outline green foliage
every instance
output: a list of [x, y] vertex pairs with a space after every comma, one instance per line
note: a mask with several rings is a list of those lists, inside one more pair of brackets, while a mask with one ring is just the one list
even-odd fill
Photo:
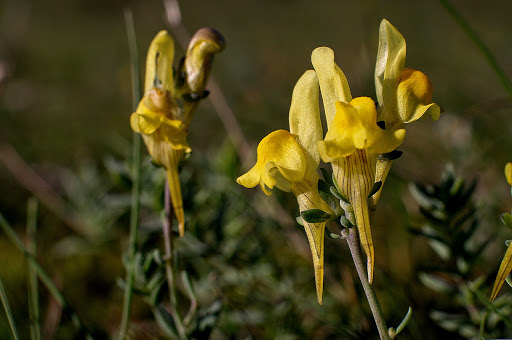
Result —
[[502, 295], [497, 303], [490, 305], [487, 297], [493, 274], [486, 268], [482, 268], [482, 254], [489, 242], [490, 238], [477, 242], [480, 223], [478, 209], [473, 200], [477, 182], [473, 180], [467, 185], [465, 180], [455, 174], [453, 167], [447, 166], [438, 185], [410, 184], [410, 191], [417, 202], [423, 218], [410, 231], [414, 234], [425, 238], [432, 249], [439, 259], [435, 264], [425, 265], [419, 274], [419, 279], [427, 288], [436, 293], [438, 300], [430, 311], [430, 317], [441, 327], [464, 338], [473, 339], [484, 336], [494, 338], [510, 336], [510, 323], [509, 319], [512, 314], [512, 295]]

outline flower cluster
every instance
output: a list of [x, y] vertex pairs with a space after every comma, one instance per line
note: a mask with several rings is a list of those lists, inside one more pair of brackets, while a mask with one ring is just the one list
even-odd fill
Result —
[[183, 236], [185, 222], [178, 170], [178, 165], [185, 155], [192, 151], [187, 141], [188, 130], [191, 120], [200, 100], [206, 96], [205, 86], [210, 72], [213, 56], [224, 49], [224, 39], [217, 31], [211, 28], [202, 28], [197, 31], [190, 42], [186, 56], [177, 72], [173, 69], [174, 55], [174, 39], [165, 31], [159, 32], [151, 43], [147, 54], [144, 95], [138, 106], [136, 112], [131, 115], [130, 121], [133, 131], [141, 134], [154, 163], [162, 166], [166, 169], [170, 195], [173, 208], [179, 227], [180, 236]]
[[[334, 181], [339, 196], [349, 203], [349, 208], [357, 228], [362, 247], [366, 255], [369, 283], [373, 281], [374, 250], [370, 227], [370, 217], [379, 199], [382, 185], [386, 178], [396, 149], [403, 141], [405, 134], [405, 125], [429, 114], [434, 120], [440, 117], [440, 107], [432, 102], [432, 86], [427, 76], [420, 71], [405, 68], [406, 47], [404, 37], [386, 20], [382, 20], [379, 33], [379, 44], [375, 76], [378, 106], [368, 97], [353, 98], [345, 75], [334, 61], [334, 53], [330, 48], [322, 47], [313, 50], [311, 58], [314, 70], [307, 70], [294, 87], [289, 115], [290, 131], [280, 130], [271, 133], [260, 142], [257, 151], [257, 163], [249, 172], [237, 179], [238, 183], [249, 188], [259, 185], [267, 195], [275, 187], [281, 190], [293, 192], [297, 199], [313, 258], [318, 301], [322, 303], [324, 239], [326, 222], [340, 216], [335, 211], [341, 210], [323, 201], [318, 188], [320, 178], [317, 172], [321, 160], [331, 163]], [[319, 89], [322, 97], [328, 131], [323, 135], [319, 105]], [[325, 218], [307, 218], [305, 213], [310, 210], [323, 211]]]

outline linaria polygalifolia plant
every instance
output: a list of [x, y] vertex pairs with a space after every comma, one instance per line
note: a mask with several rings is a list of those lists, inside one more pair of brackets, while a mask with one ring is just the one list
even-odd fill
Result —
[[[311, 59], [314, 69], [306, 71], [298, 81], [293, 91], [289, 115], [290, 131], [280, 130], [271, 133], [260, 142], [257, 151], [257, 163], [250, 171], [237, 179], [238, 183], [249, 188], [258, 186], [269, 196], [273, 187], [292, 193], [296, 196], [301, 214], [297, 221], [304, 227], [310, 246], [313, 259], [318, 302], [322, 305], [324, 266], [324, 236], [327, 223], [336, 223], [341, 230], [338, 237], [346, 240], [371, 309], [381, 339], [392, 339], [403, 329], [410, 317], [410, 308], [403, 322], [396, 328], [387, 328], [380, 305], [373, 287], [375, 251], [371, 233], [372, 218], [392, 162], [402, 154], [395, 149], [404, 141], [406, 125], [428, 114], [436, 121], [440, 115], [440, 107], [432, 101], [432, 86], [427, 76], [420, 71], [405, 67], [406, 50], [405, 39], [397, 29], [385, 19], [381, 22], [379, 33], [379, 45], [375, 70], [375, 84], [378, 106], [368, 97], [353, 98], [346, 77], [334, 60], [334, 53], [329, 47], [319, 47], [312, 52]], [[328, 130], [324, 137], [320, 116], [319, 96], [321, 92]], [[318, 171], [321, 160], [332, 165], [332, 172], [324, 171], [324, 180], [320, 179]], [[360, 245], [366, 256], [366, 270], [363, 264]]]
[[[351, 310], [324, 300], [324, 238], [327, 224], [338, 232], [327, 232], [333, 239], [346, 241], [374, 317], [380, 339], [392, 339], [403, 330], [411, 316], [411, 309], [397, 328], [387, 328], [374, 288], [375, 259], [382, 248], [372, 237], [373, 216], [392, 163], [402, 154], [397, 149], [404, 140], [407, 124], [429, 115], [437, 121], [441, 108], [432, 102], [432, 87], [426, 75], [419, 71], [405, 68], [405, 39], [388, 21], [383, 20], [380, 29], [375, 81], [377, 103], [367, 97], [353, 98], [345, 76], [334, 60], [334, 51], [324, 46], [312, 52], [313, 70], [307, 70], [294, 87], [289, 116], [289, 131], [278, 130], [265, 137], [258, 146], [258, 162], [248, 173], [238, 178], [239, 183], [248, 187], [259, 185], [267, 195], [275, 188], [295, 194], [300, 212], [297, 220], [304, 230], [310, 247], [314, 272], [308, 278], [315, 282], [318, 305], [313, 306], [311, 295], [294, 293], [295, 282], [305, 278], [294, 271], [293, 255], [285, 251], [287, 261], [274, 259], [286, 272], [271, 269], [257, 260], [271, 261], [277, 247], [282, 252], [284, 241], [268, 230], [278, 227], [259, 212], [249, 212], [251, 205], [240, 188], [226, 192], [227, 182], [240, 165], [233, 157], [217, 157], [232, 166], [208, 173], [208, 165], [195, 163], [197, 170], [187, 167], [181, 179], [187, 185], [183, 195], [178, 166], [192, 150], [186, 138], [197, 104], [207, 95], [206, 84], [213, 56], [224, 48], [223, 38], [213, 29], [200, 29], [190, 43], [185, 58], [179, 63], [174, 62], [174, 42], [168, 33], [161, 31], [151, 43], [147, 57], [143, 99], [136, 98], [130, 124], [135, 132], [133, 166], [110, 158], [104, 163], [115, 181], [133, 188], [130, 242], [124, 261], [127, 279], [118, 281], [126, 293], [118, 338], [137, 337], [144, 325], [129, 321], [133, 294], [142, 297], [152, 313], [159, 330], [151, 323], [151, 335], [179, 339], [207, 339], [218, 325], [217, 336], [236, 337], [241, 324], [262, 338], [312, 334], [309, 330], [329, 327], [322, 336], [367, 337], [368, 328], [350, 321]], [[425, 266], [420, 277], [422, 282], [461, 310], [437, 308], [429, 314], [441, 327], [465, 337], [502, 337], [510, 327], [511, 300], [508, 293], [497, 295], [511, 269], [511, 246], [506, 250], [489, 302], [486, 297], [493, 273], [485, 277], [475, 267], [489, 241], [473, 245], [471, 239], [478, 231], [477, 207], [473, 203], [474, 181], [468, 186], [449, 169], [438, 186], [412, 186], [425, 220], [414, 232], [425, 237], [441, 261], [437, 268]], [[101, 173], [86, 165], [78, 174], [70, 176], [65, 189], [72, 206], [81, 209], [95, 227], [86, 237], [90, 240], [108, 238], [109, 227], [127, 211], [127, 198], [111, 196]], [[28, 234], [33, 246], [25, 248], [1, 215], [0, 225], [10, 239], [27, 257], [29, 263], [31, 334], [33, 339], [39, 339], [37, 281], [38, 277], [71, 319], [80, 337], [93, 338], [98, 334], [90, 331], [37, 261], [34, 237], [36, 208], [31, 200]], [[163, 212], [164, 252], [157, 245], [160, 233], [158, 218], [144, 216], [140, 233], [138, 205], [149, 206], [148, 201]], [[343, 320], [322, 317], [322, 325], [301, 319], [311, 308], [330, 309]], [[0, 280], [0, 294], [13, 338], [19, 338], [3, 286]], [[154, 163], [163, 170], [144, 164], [140, 170], [140, 135]], [[253, 299], [264, 286], [273, 311], [266, 312], [270, 305]], [[319, 105], [321, 94], [328, 131], [323, 133]], [[192, 224], [197, 235], [185, 231], [185, 212], [188, 208], [195, 213], [187, 217], [187, 225]], [[278, 335], [270, 323], [291, 320], [289, 328], [280, 327]], [[512, 226], [510, 213], [502, 214], [503, 224]], [[507, 179], [512, 186], [511, 166], [507, 166]], [[321, 168], [322, 177], [318, 171], [322, 160], [332, 171]], [[223, 309], [224, 299], [230, 299], [230, 308]], [[198, 305], [204, 295], [209, 303]], [[137, 49], [132, 38], [131, 52]]]

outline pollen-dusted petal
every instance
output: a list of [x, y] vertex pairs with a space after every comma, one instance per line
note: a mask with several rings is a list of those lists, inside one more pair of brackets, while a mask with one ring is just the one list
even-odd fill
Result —
[[510, 162], [508, 162], [505, 167], [505, 173], [506, 179], [508, 183], [508, 184], [512, 186], [512, 163]]
[[436, 104], [432, 103], [432, 86], [428, 77], [420, 71], [412, 69], [404, 69], [397, 91], [398, 111], [402, 121], [405, 123], [413, 122], [417, 120], [427, 113], [431, 115], [434, 120], [439, 119], [440, 113], [440, 107]]
[[336, 64], [334, 60], [334, 52], [329, 47], [318, 47], [312, 53], [311, 60], [317, 74], [322, 95], [323, 101], [327, 124], [329, 128], [336, 113], [335, 103], [339, 101], [350, 102], [352, 99], [348, 82], [343, 72]]
[[405, 39], [395, 27], [384, 18], [380, 24], [379, 35], [379, 42], [375, 72], [375, 83], [377, 99], [380, 106], [384, 106], [386, 109], [382, 111], [384, 120], [389, 123], [398, 120], [397, 113], [397, 106], [396, 93], [400, 77], [404, 69], [406, 54], [406, 46]]
[[155, 37], [151, 43], [148, 51], [146, 63], [145, 93], [148, 93], [155, 85], [172, 93], [174, 86], [173, 70], [174, 52], [174, 41], [167, 31], [161, 30]]
[[308, 172], [316, 171], [320, 161], [320, 155], [317, 148], [317, 144], [323, 137], [323, 132], [320, 118], [319, 99], [319, 86], [316, 72], [312, 70], [308, 70], [302, 76], [296, 84], [293, 91], [291, 104], [289, 114], [289, 118], [290, 132], [296, 136], [299, 142], [305, 150], [308, 160], [309, 167]]

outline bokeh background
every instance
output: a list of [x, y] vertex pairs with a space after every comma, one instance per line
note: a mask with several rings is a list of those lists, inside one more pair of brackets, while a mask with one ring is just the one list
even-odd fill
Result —
[[[316, 46], [331, 46], [350, 84], [353, 96], [374, 96], [373, 77], [380, 21], [385, 17], [402, 32], [408, 44], [406, 66], [424, 71], [434, 85], [434, 100], [445, 110], [439, 122], [424, 120], [411, 125], [407, 132], [403, 157], [396, 161], [384, 190], [373, 228], [376, 251], [376, 284], [390, 326], [398, 323], [410, 304], [417, 313], [403, 338], [438, 339], [447, 332], [430, 320], [429, 313], [444, 297], [430, 294], [418, 279], [418, 267], [438, 259], [423, 239], [410, 234], [407, 229], [419, 211], [407, 188], [410, 182], [437, 183], [446, 164], [451, 163], [458, 174], [469, 180], [479, 178], [474, 200], [479, 209], [480, 225], [475, 237], [478, 241], [492, 237], [476, 272], [493, 277], [505, 250], [503, 243], [511, 234], [499, 221], [499, 214], [510, 209], [512, 202], [503, 174], [504, 164], [510, 160], [512, 100], [473, 43], [438, 1], [305, 1], [285, 0], [211, 1], [189, 0], [180, 2], [183, 23], [190, 32], [205, 26], [216, 27], [226, 38], [226, 50], [216, 57], [212, 73], [234, 114], [255, 159], [255, 146], [268, 132], [288, 128], [288, 110], [294, 83], [310, 67], [310, 53]], [[162, 1], [59, 1], [0, 0], [0, 211], [23, 238], [27, 199], [35, 194], [29, 190], [31, 175], [17, 171], [27, 165], [44, 180], [83, 223], [73, 230], [59, 215], [40, 202], [37, 257], [88, 325], [103, 339], [116, 333], [122, 306], [122, 291], [115, 281], [124, 274], [121, 258], [127, 246], [129, 189], [118, 185], [112, 170], [121, 160], [130, 160], [132, 133], [128, 122], [132, 107], [130, 64], [123, 10], [132, 9], [142, 65], [147, 47], [157, 31], [168, 28]], [[281, 213], [298, 214], [292, 196], [275, 193], [282, 218], [255, 191], [239, 188], [233, 180], [248, 168], [240, 163], [229, 137], [234, 128], [224, 125], [208, 99], [199, 108], [190, 131], [191, 157], [182, 168], [189, 231], [204, 243], [202, 248], [185, 241], [183, 266], [190, 265], [198, 282], [204, 285], [204, 301], [210, 301], [219, 294], [224, 297], [225, 308], [213, 337], [239, 339], [365, 338], [376, 333], [344, 243], [326, 239], [326, 283], [323, 306], [316, 306], [312, 268], [303, 232]], [[453, 2], [489, 47], [507, 75], [512, 75], [511, 2], [498, 0]], [[28, 312], [26, 308], [26, 266], [23, 256], [0, 234], [0, 272], [21, 334], [28, 337]], [[73, 328], [41, 287], [41, 314], [48, 333], [58, 338], [73, 338]], [[142, 322], [152, 318], [141, 300], [135, 304], [133, 319]], [[7, 322], [0, 312], [0, 338], [8, 338]], [[148, 198], [147, 220], [159, 205]], [[234, 247], [232, 239], [243, 240]], [[200, 265], [193, 257], [203, 257]], [[179, 46], [176, 55], [184, 55]]]

